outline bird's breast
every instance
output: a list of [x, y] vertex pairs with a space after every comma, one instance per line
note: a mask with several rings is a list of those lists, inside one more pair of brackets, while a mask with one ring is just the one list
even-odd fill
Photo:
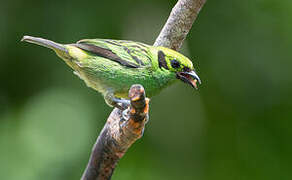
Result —
[[113, 91], [117, 97], [126, 98], [128, 97], [128, 91], [133, 84], [141, 84], [145, 89], [147, 97], [150, 97], [160, 92], [160, 90], [167, 86], [174, 78], [169, 73], [161, 72], [154, 71], [151, 67], [131, 68], [122, 66], [116, 62], [106, 61], [95, 62], [97, 61], [92, 62], [88, 61], [87, 64], [84, 63], [75, 70], [80, 78], [85, 81], [88, 86], [98, 91], [104, 95], [107, 91]]

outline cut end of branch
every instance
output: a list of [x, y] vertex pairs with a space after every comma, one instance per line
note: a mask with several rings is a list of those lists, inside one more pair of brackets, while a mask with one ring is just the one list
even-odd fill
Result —
[[132, 108], [133, 108], [140, 111], [141, 110], [146, 106], [145, 97], [145, 91], [143, 87], [143, 86], [136, 84], [135, 85], [131, 85], [133, 86], [131, 87], [129, 92], [129, 96], [131, 103]]

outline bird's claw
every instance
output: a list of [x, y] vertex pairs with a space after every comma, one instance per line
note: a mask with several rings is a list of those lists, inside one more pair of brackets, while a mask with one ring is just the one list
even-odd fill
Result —
[[112, 100], [114, 104], [112, 105], [115, 107], [121, 110], [123, 110], [127, 109], [130, 105], [130, 100], [125, 99], [113, 98]]

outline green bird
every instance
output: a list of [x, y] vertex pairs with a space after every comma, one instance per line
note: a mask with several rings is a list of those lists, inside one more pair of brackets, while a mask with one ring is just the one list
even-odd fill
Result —
[[102, 94], [107, 104], [122, 109], [125, 105], [129, 105], [128, 94], [130, 87], [134, 84], [140, 84], [144, 87], [148, 97], [151, 97], [159, 92], [164, 88], [179, 80], [190, 85], [197, 89], [197, 82], [201, 83], [200, 79], [195, 72], [192, 62], [185, 56], [171, 49], [160, 47], [151, 46], [143, 43], [124, 40], [96, 39], [85, 39], [72, 44], [60, 44], [46, 39], [28, 36], [24, 36], [21, 40], [43, 46], [51, 49], [73, 69], [75, 74], [85, 81], [86, 85], [96, 90]]

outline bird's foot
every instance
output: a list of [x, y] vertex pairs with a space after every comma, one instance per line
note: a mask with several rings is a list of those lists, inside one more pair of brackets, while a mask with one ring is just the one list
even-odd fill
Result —
[[114, 103], [113, 106], [118, 108], [119, 109], [123, 110], [127, 109], [130, 105], [130, 100], [126, 99], [114, 98], [112, 99]]
[[113, 93], [109, 93], [104, 96], [106, 103], [110, 106], [115, 107], [121, 110], [123, 110], [127, 109], [130, 105], [130, 100], [126, 99], [123, 99], [115, 97]]

